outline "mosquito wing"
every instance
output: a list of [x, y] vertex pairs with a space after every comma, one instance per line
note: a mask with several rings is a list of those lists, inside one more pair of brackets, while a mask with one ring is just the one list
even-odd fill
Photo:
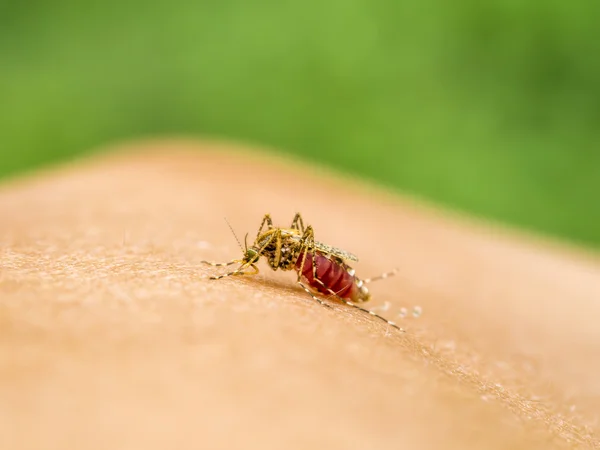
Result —
[[[359, 258], [355, 255], [342, 249], [330, 246], [318, 241], [314, 241], [314, 248], [321, 253], [328, 254], [343, 260], [349, 260], [357, 262]], [[294, 236], [289, 236], [295, 241], [300, 241], [302, 236], [296, 235], [292, 235]]]
[[317, 250], [323, 253], [329, 254], [335, 257], [339, 258], [343, 260], [347, 260], [358, 261], [358, 257], [353, 254], [342, 249], [330, 246], [317, 241], [315, 240], [314, 245]]

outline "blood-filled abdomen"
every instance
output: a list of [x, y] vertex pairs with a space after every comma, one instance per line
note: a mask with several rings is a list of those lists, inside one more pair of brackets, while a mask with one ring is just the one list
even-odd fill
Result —
[[[359, 289], [354, 275], [349, 273], [346, 266], [328, 258], [317, 251], [316, 253], [307, 253], [302, 269], [303, 252], [300, 254], [296, 263], [296, 271], [302, 270], [302, 274], [312, 288], [326, 295], [336, 294], [340, 297], [354, 302], [358, 298]], [[314, 257], [316, 268], [316, 280], [313, 272], [313, 259]]]

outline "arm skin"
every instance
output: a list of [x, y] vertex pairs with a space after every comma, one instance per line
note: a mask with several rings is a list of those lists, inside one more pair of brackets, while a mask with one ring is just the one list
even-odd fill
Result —
[[[214, 143], [161, 142], [140, 144], [58, 169], [6, 182], [0, 189], [0, 448], [157, 449], [161, 448], [352, 449], [501, 449], [591, 448], [598, 445], [600, 410], [600, 265], [598, 258], [575, 249], [479, 224], [301, 164]], [[393, 306], [384, 314], [394, 321], [401, 307], [421, 306], [423, 317], [401, 321], [405, 335], [343, 304], [324, 309], [295, 284], [295, 272], [273, 272], [261, 261], [259, 275], [211, 281], [206, 278], [220, 269], [199, 264], [204, 259], [227, 261], [242, 255], [223, 218], [227, 217], [240, 238], [254, 236], [265, 212], [270, 212], [276, 225], [287, 226], [297, 210], [314, 229], [317, 240], [357, 253], [361, 261], [354, 266], [359, 276], [367, 278], [398, 266], [400, 275], [370, 284], [373, 308], [388, 302]]]

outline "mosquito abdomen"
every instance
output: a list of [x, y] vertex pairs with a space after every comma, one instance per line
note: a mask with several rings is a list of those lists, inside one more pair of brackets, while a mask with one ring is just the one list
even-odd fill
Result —
[[[357, 280], [353, 273], [349, 272], [347, 266], [329, 258], [319, 252], [313, 253], [309, 251], [304, 259], [303, 253], [300, 254], [296, 263], [296, 271], [302, 270], [302, 274], [311, 287], [326, 295], [330, 295], [334, 293], [341, 298], [351, 301], [358, 301], [360, 289], [357, 284]], [[316, 280], [313, 271], [313, 258], [314, 258], [316, 269]], [[305, 265], [301, 268], [303, 258]]]

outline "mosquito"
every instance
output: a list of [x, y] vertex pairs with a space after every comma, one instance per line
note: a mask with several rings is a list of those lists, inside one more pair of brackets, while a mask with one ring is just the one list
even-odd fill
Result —
[[216, 267], [240, 264], [236, 269], [228, 273], [210, 277], [213, 281], [231, 276], [254, 275], [260, 272], [256, 264], [261, 257], [265, 257], [272, 270], [295, 270], [297, 274], [297, 282], [315, 301], [326, 307], [332, 307], [314, 294], [320, 293], [332, 297], [351, 307], [377, 318], [400, 331], [406, 331], [395, 323], [372, 311], [355, 304], [370, 301], [371, 295], [366, 286], [370, 282], [386, 278], [397, 273], [397, 269], [369, 279], [361, 279], [357, 277], [353, 268], [348, 265], [347, 261], [359, 261], [355, 255], [344, 250], [330, 246], [315, 240], [313, 227], [309, 225], [305, 227], [300, 213], [296, 213], [289, 228], [274, 227], [270, 214], [265, 214], [253, 245], [249, 247], [247, 243], [248, 234], [246, 234], [244, 247], [238, 242], [244, 253], [242, 258], [225, 263], [218, 263], [207, 261], [200, 262]]

